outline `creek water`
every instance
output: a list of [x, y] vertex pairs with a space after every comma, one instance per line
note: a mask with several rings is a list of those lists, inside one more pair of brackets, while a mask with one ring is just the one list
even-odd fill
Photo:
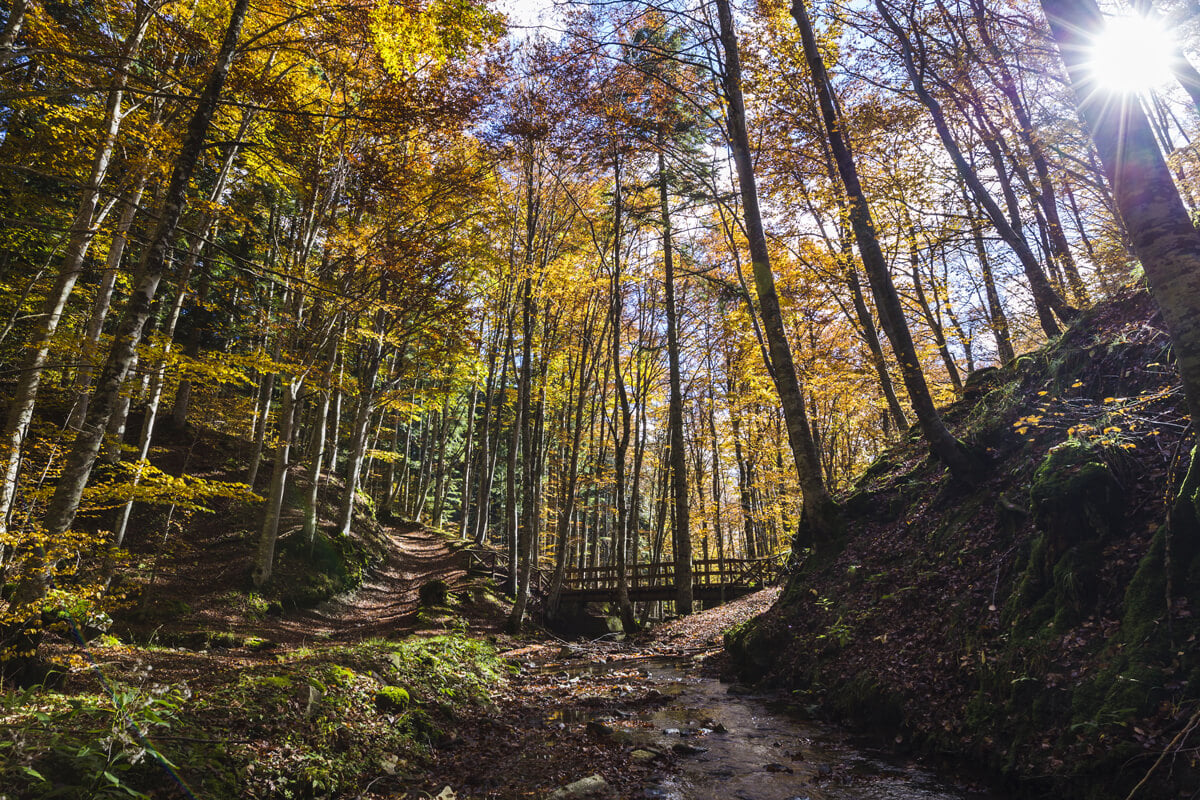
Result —
[[[1002, 800], [1000, 795], [956, 787], [916, 764], [857, 745], [844, 730], [805, 718], [803, 712], [773, 697], [756, 694], [702, 675], [684, 661], [661, 660], [642, 661], [637, 666], [645, 680], [670, 699], [663, 707], [627, 718], [591, 718], [634, 747], [659, 752], [677, 752], [680, 771], [645, 791], [645, 797], [666, 800]], [[589, 672], [630, 667], [619, 663], [587, 666]], [[569, 721], [589, 721], [586, 711]]]

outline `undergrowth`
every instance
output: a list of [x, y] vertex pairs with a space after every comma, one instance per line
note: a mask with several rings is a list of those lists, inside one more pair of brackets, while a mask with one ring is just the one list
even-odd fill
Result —
[[300, 648], [262, 661], [232, 665], [207, 654], [179, 652], [180, 657], [193, 659], [194, 680], [172, 684], [156, 684], [145, 667], [103, 667], [109, 656], [119, 663], [138, 652], [125, 647], [97, 648], [98, 667], [76, 664], [67, 683], [82, 685], [73, 691], [38, 688], [1, 694], [0, 785], [22, 798], [77, 797], [145, 797], [176, 784], [200, 798], [310, 798], [352, 795], [369, 785], [384, 790], [416, 771], [448, 721], [486, 702], [509, 669], [489, 644], [452, 633], [434, 637], [410, 637], [398, 642], [374, 640], [352, 645]]

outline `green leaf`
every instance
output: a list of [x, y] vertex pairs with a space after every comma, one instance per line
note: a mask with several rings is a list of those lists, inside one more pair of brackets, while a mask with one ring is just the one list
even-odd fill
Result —
[[25, 773], [30, 776], [45, 783], [46, 778], [33, 768], [28, 766], [23, 766], [22, 768]]

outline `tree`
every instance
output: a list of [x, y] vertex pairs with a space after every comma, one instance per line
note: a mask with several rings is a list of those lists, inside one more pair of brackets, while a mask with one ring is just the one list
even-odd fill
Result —
[[[1193, 428], [1200, 422], [1200, 236], [1192, 222], [1140, 104], [1135, 100], [1099, 83], [1089, 67], [1090, 37], [1101, 30], [1106, 21], [1094, 0], [1040, 0], [1075, 92], [1079, 114], [1087, 125], [1113, 189], [1114, 200], [1132, 240], [1133, 249], [1145, 269], [1153, 297], [1162, 310], [1172, 341]], [[1176, 505], [1181, 524], [1195, 540], [1200, 510], [1195, 494], [1200, 482], [1200, 456], [1193, 450], [1191, 465]]]
[[957, 479], [969, 482], [978, 480], [981, 465], [979, 458], [949, 432], [935, 406], [922, 370], [902, 308], [879, 243], [867, 198], [859, 179], [856, 163], [837, 112], [833, 93], [817, 43], [816, 36], [803, 0], [794, 0], [790, 10], [800, 30], [803, 47], [818, 98], [822, 118], [836, 165], [845, 189], [851, 224], [877, 307], [882, 325], [895, 353], [919, 425], [932, 450]]
[[818, 458], [807, 416], [802, 389], [798, 380], [776, 291], [770, 256], [759, 207], [741, 85], [740, 59], [730, 6], [727, 0], [717, 0], [720, 36], [725, 58], [723, 85], [727, 107], [727, 123], [731, 149], [734, 155], [759, 308], [766, 336], [770, 360], [769, 369], [783, 406], [788, 436], [804, 499], [802, 535], [797, 541], [799, 547], [811, 545], [819, 549], [827, 548], [838, 539], [840, 532], [839, 512], [821, 477]]

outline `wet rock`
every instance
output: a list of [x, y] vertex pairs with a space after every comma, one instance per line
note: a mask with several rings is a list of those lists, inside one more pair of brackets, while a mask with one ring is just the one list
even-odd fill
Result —
[[792, 774], [793, 770], [789, 767], [780, 763], [769, 763], [764, 766], [764, 770], [771, 773], [783, 773]]
[[724, 734], [728, 732], [727, 728], [720, 722], [715, 722], [711, 727], [711, 732], [718, 734]]
[[614, 732], [612, 728], [602, 722], [594, 721], [589, 721], [586, 725], [586, 733], [590, 736], [596, 738], [610, 738]]
[[660, 758], [664, 755], [657, 751], [647, 748], [637, 748], [630, 753], [631, 758], [636, 762], [643, 763], [648, 763]]
[[713, 777], [722, 778], [728, 778], [732, 777], [737, 773], [730, 767], [720, 767], [708, 771], [707, 774]]
[[707, 748], [700, 747], [684, 742], [673, 744], [672, 749], [676, 754], [688, 756], [689, 755], [695, 755], [707, 752]]
[[677, 728], [669, 728], [663, 730], [663, 734], [670, 736], [681, 736], [682, 734], [681, 730]]
[[615, 800], [616, 794], [612, 787], [598, 773], [570, 783], [548, 794], [545, 800]]
[[734, 683], [729, 686], [726, 691], [727, 694], [737, 696], [743, 696], [755, 694], [754, 690], [750, 687], [740, 683]]

